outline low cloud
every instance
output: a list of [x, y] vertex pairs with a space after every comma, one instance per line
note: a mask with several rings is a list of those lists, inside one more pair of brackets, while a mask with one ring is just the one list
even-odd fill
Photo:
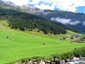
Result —
[[79, 21], [72, 21], [74, 22], [70, 22], [69, 24], [74, 25], [76, 25], [80, 23]]
[[81, 23], [78, 21], [73, 21], [70, 19], [61, 18], [57, 17], [59, 18], [52, 17], [51, 20], [57, 22], [61, 22], [59, 23], [66, 24], [75, 25]]
[[85, 6], [85, 0], [3, 0], [6, 1], [10, 1], [16, 4], [17, 5], [21, 5], [19, 6], [24, 5], [28, 5], [28, 6], [32, 5], [32, 7], [36, 7], [42, 9], [48, 9], [52, 10], [56, 9], [68, 11], [76, 12], [78, 7], [83, 6]]

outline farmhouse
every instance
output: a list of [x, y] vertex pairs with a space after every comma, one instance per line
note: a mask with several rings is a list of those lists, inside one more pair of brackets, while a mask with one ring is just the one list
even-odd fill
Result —
[[69, 38], [72, 39], [76, 39], [80, 37], [79, 35], [73, 35]]

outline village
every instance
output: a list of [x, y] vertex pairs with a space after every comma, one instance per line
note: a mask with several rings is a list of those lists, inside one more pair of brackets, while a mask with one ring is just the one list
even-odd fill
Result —
[[84, 43], [85, 41], [85, 36], [75, 35], [73, 35], [69, 37], [64, 37], [61, 39], [59, 40], [71, 40], [71, 43], [82, 43], [80, 42]]

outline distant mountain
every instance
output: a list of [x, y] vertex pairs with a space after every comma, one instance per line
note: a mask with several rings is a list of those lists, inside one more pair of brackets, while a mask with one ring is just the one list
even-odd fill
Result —
[[[85, 14], [81, 13], [76, 13], [65, 11], [51, 10], [43, 10], [43, 12], [40, 12], [38, 15], [48, 20], [50, 20], [54, 22], [58, 22], [63, 24], [69, 28], [73, 30], [81, 33], [85, 33]], [[36, 15], [37, 15], [37, 14], [36, 13]]]
[[85, 14], [81, 13], [76, 13], [65, 11], [51, 10], [41, 10], [37, 8], [35, 8], [29, 7], [25, 5], [21, 6], [18, 6], [14, 4], [11, 2], [4, 2], [0, 0], [0, 8], [3, 9], [1, 8], [6, 9], [10, 9], [8, 10], [12, 9], [10, 10], [16, 10], [17, 11], [29, 13], [43, 18], [47, 20], [49, 20], [58, 25], [58, 26], [62, 26], [60, 27], [64, 26], [64, 28], [67, 28], [77, 32], [84, 33], [85, 31]]
[[0, 0], [0, 8], [7, 9], [15, 10], [28, 13], [33, 14], [38, 13], [38, 10], [41, 10], [37, 8], [33, 8], [25, 5], [20, 6], [16, 5], [12, 2], [8, 1], [7, 2], [2, 0]]

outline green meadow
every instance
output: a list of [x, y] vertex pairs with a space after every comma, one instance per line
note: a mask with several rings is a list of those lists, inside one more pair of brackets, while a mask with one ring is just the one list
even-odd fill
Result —
[[[40, 33], [36, 32], [32, 33], [34, 32], [26, 32], [28, 31], [22, 32], [18, 30], [14, 30], [7, 28], [9, 27], [4, 27], [2, 26], [5, 26], [0, 23], [0, 26], [3, 27], [3, 28], [0, 28], [0, 64], [3, 64], [19, 60], [19, 59], [24, 58], [39, 56], [49, 57], [51, 54], [56, 54], [54, 53], [59, 54], [65, 52], [67, 52], [73, 50], [75, 48], [84, 47], [85, 45], [85, 43], [81, 43], [77, 44], [78, 43], [72, 44], [70, 40], [62, 40], [62, 41], [58, 38], [62, 38], [63, 35], [61, 33], [60, 37], [59, 35], [49, 35], [51, 34], [46, 35], [41, 32]], [[10, 38], [7, 38], [8, 35]], [[63, 36], [67, 36], [69, 35], [65, 35]], [[69, 33], [71, 33], [70, 30]], [[45, 45], [42, 44], [45, 43]], [[10, 39], [11, 37], [11, 41]]]

